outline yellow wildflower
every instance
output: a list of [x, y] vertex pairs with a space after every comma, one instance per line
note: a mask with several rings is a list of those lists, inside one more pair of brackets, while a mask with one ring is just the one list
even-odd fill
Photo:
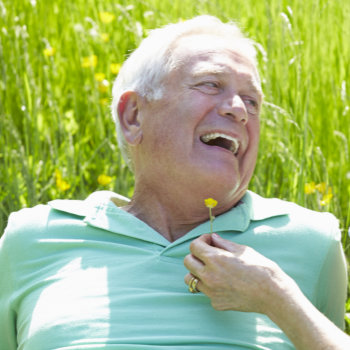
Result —
[[103, 73], [95, 73], [95, 74], [94, 76], [96, 81], [101, 82], [105, 79], [105, 74]]
[[204, 202], [206, 207], [209, 208], [209, 212], [210, 226], [210, 233], [214, 232], [213, 231], [213, 221], [215, 218], [216, 217], [212, 215], [212, 208], [216, 207], [218, 203], [215, 199], [211, 198], [208, 198], [204, 200]]
[[61, 180], [62, 178], [61, 172], [57, 169], [55, 171], [56, 182], [57, 180]]
[[312, 183], [305, 183], [304, 188], [305, 195], [306, 194], [310, 194], [315, 193], [316, 189], [316, 187], [315, 182], [310, 182]]
[[109, 82], [107, 80], [103, 80], [103, 81], [99, 83], [98, 89], [101, 93], [105, 93], [108, 92], [109, 86]]
[[101, 22], [104, 23], [108, 24], [112, 22], [115, 18], [115, 15], [112, 13], [106, 11], [104, 12], [100, 12], [99, 15]]
[[59, 190], [64, 191], [68, 190], [70, 188], [70, 184], [68, 183], [64, 180], [63, 181], [61, 173], [57, 168], [55, 171], [56, 183], [56, 185]]
[[324, 206], [328, 205], [333, 197], [333, 194], [331, 193], [326, 193], [328, 194], [324, 194], [322, 200], [320, 201], [320, 205], [323, 206]]
[[96, 55], [89, 55], [91, 56], [84, 57], [83, 56], [81, 65], [83, 68], [96, 67], [98, 60], [98, 59]]
[[111, 36], [107, 33], [101, 33], [100, 36], [102, 40], [102, 41], [107, 42], [109, 41], [110, 37]]
[[113, 178], [109, 176], [104, 174], [100, 174], [102, 175], [99, 175], [97, 180], [100, 185], [105, 186], [111, 183], [112, 179]]
[[109, 99], [107, 98], [101, 98], [99, 101], [102, 106], [104, 106], [108, 104], [109, 103]]
[[205, 204], [206, 207], [208, 208], [212, 208], [216, 207], [218, 203], [215, 199], [212, 198], [208, 198], [204, 200]]
[[111, 63], [110, 65], [110, 69], [112, 73], [113, 74], [117, 75], [119, 73], [121, 66], [121, 64], [119, 63]]
[[61, 181], [56, 181], [57, 186], [60, 190], [64, 192], [65, 191], [69, 189], [70, 188], [70, 184], [68, 183], [64, 180], [59, 180]]
[[327, 183], [324, 182], [320, 183], [315, 186], [316, 190], [317, 190], [321, 193], [324, 194], [326, 191], [326, 184]]
[[43, 50], [43, 54], [47, 57], [50, 57], [54, 55], [56, 51], [56, 49], [52, 47], [48, 47]]

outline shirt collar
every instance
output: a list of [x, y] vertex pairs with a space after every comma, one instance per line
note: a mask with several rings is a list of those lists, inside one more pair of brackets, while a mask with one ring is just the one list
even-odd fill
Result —
[[[170, 243], [161, 235], [141, 220], [117, 207], [125, 205], [129, 202], [129, 199], [113, 192], [107, 191], [100, 191], [92, 194], [85, 201], [73, 200], [56, 200], [49, 202], [50, 206], [57, 210], [84, 217], [84, 222], [91, 226], [143, 240], [150, 241], [167, 247]], [[276, 199], [266, 199], [248, 190], [244, 196], [237, 205], [228, 211], [216, 217], [213, 223], [213, 228], [214, 232], [232, 231], [239, 233], [246, 231], [251, 221], [257, 221], [269, 218], [289, 214], [283, 201]], [[171, 244], [178, 244], [184, 241], [198, 237], [202, 234], [210, 232], [210, 222], [208, 221], [199, 225], [182, 237]], [[148, 232], [145, 236], [145, 228]]]

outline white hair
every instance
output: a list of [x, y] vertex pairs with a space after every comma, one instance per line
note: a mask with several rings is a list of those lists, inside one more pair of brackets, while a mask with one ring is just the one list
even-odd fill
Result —
[[133, 172], [133, 166], [128, 145], [122, 132], [118, 117], [118, 105], [120, 98], [125, 91], [134, 91], [144, 97], [149, 101], [160, 99], [163, 94], [163, 80], [176, 65], [172, 60], [172, 50], [177, 41], [182, 37], [194, 35], [212, 35], [227, 39], [232, 42], [232, 45], [236, 48], [256, 66], [256, 52], [254, 46], [254, 42], [244, 36], [238, 26], [234, 22], [226, 23], [221, 22], [218, 18], [206, 15], [202, 15], [189, 20], [183, 21], [173, 24], [169, 24], [163, 27], [151, 31], [148, 37], [143, 40], [137, 49], [130, 55], [121, 68], [113, 86], [112, 116], [116, 124], [117, 138], [121, 153], [127, 165]]

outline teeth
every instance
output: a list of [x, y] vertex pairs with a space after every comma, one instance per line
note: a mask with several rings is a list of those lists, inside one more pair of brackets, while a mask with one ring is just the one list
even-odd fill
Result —
[[229, 140], [232, 141], [232, 145], [231, 145], [230, 149], [232, 153], [237, 154], [238, 152], [239, 146], [239, 142], [237, 139], [225, 134], [221, 133], [208, 133], [210, 134], [203, 135], [201, 138], [202, 141], [206, 143], [207, 143], [212, 140], [221, 137], [219, 138], [224, 138]]
[[239, 147], [239, 143], [237, 139], [230, 138], [231, 142], [232, 140], [232, 144], [230, 148], [230, 149], [233, 154], [237, 154], [238, 152]]

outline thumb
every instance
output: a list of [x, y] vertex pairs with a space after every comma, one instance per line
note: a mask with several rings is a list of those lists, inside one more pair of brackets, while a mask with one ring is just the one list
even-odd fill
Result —
[[232, 252], [236, 251], [239, 245], [228, 240], [224, 239], [217, 234], [213, 232], [212, 237], [212, 245], [215, 247], [228, 251]]

